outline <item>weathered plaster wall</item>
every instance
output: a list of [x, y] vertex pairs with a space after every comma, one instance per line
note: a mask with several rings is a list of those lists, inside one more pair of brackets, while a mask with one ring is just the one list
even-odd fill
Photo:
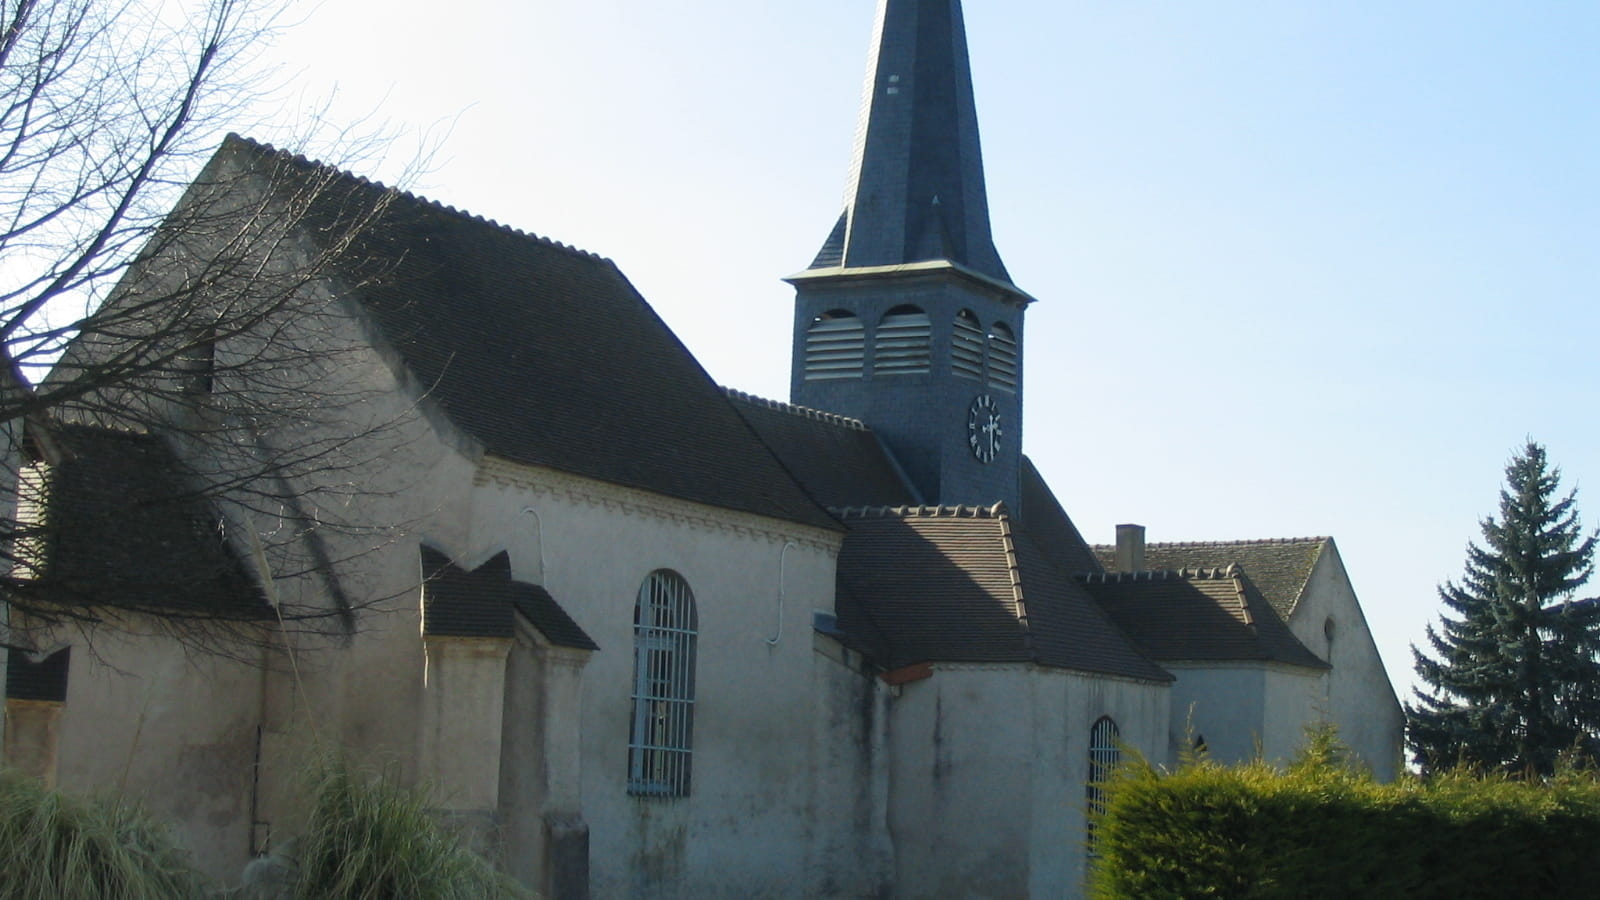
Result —
[[204, 870], [215, 878], [234, 879], [248, 858], [262, 680], [259, 666], [213, 655], [195, 654], [171, 639], [154, 635], [134, 637], [102, 629], [74, 638], [66, 704], [60, 707], [57, 782], [72, 793], [119, 792], [145, 805], [156, 817], [170, 824]]
[[1334, 665], [1331, 676], [1326, 680], [1318, 705], [1338, 728], [1340, 739], [1382, 780], [1392, 780], [1400, 774], [1404, 716], [1337, 548], [1330, 542], [1318, 560], [1288, 624], [1305, 646]]
[[[540, 582], [600, 646], [581, 672], [581, 811], [589, 829], [591, 886], [594, 896], [855, 896], [877, 890], [873, 867], [856, 862], [875, 839], [859, 829], [873, 821], [872, 813], [817, 814], [816, 786], [841, 781], [863, 787], [872, 780], [872, 722], [837, 730], [822, 727], [817, 717], [833, 705], [814, 696], [818, 680], [850, 709], [872, 708], [877, 688], [861, 690], [859, 673], [818, 675], [813, 642], [813, 610], [831, 611], [838, 534], [690, 504], [563, 475], [490, 462], [475, 492], [472, 537], [458, 555], [468, 566], [501, 549], [509, 550], [516, 578]], [[692, 789], [686, 798], [640, 798], [627, 794], [628, 744], [632, 705], [634, 607], [640, 585], [658, 568], [677, 572], [694, 591], [698, 628]], [[529, 798], [503, 797], [507, 816], [524, 823], [540, 819], [537, 790]], [[855, 846], [857, 856], [826, 869], [811, 864], [834, 848]], [[859, 774], [833, 771], [841, 763], [860, 768]], [[836, 798], [847, 810], [854, 798]]]
[[1172, 688], [1167, 763], [1176, 762], [1197, 737], [1203, 737], [1209, 757], [1219, 762], [1231, 764], [1254, 759], [1263, 748], [1265, 725], [1262, 718], [1268, 704], [1264, 667], [1250, 664], [1163, 661], [1162, 666], [1178, 678]]
[[1016, 664], [988, 666], [936, 665], [930, 678], [905, 684], [891, 711], [891, 829], [896, 851], [896, 894], [903, 897], [1080, 897], [1085, 855], [1084, 807], [1089, 764], [1089, 731], [1097, 719], [1108, 715], [1117, 723], [1123, 742], [1154, 759], [1164, 754], [1168, 708], [1165, 687]]
[[1121, 744], [1158, 763], [1165, 746], [1171, 696], [1167, 686], [1042, 668], [1032, 674], [1037, 714], [1034, 735], [1034, 757], [1040, 764], [1031, 793], [1033, 810], [1029, 849], [1029, 898], [1082, 897], [1088, 857], [1085, 815], [1089, 772], [1090, 731], [1096, 721], [1107, 715], [1117, 724]]
[[1288, 761], [1303, 745], [1307, 725], [1322, 720], [1319, 698], [1325, 678], [1322, 671], [1261, 662], [1162, 662], [1177, 678], [1172, 695], [1169, 762], [1177, 762], [1198, 737], [1204, 739], [1208, 757], [1230, 765], [1259, 758], [1275, 762]]

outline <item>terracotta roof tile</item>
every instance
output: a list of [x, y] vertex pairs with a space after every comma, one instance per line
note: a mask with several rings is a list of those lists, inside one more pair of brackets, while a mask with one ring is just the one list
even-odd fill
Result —
[[1153, 570], [1134, 573], [1107, 573], [1081, 576], [1079, 580], [1114, 621], [1149, 656], [1160, 661], [1270, 661], [1311, 668], [1328, 667], [1295, 638], [1279, 616], [1237, 565], [1218, 569]]
[[884, 507], [835, 510], [849, 528], [839, 557], [839, 626], [888, 669], [920, 662], [1022, 662], [1151, 680], [1170, 680], [1170, 676], [1138, 652], [1074, 582], [1026, 534], [1018, 533], [1002, 504], [994, 507]]
[[[1331, 539], [1327, 537], [1296, 538], [1208, 542], [1151, 543], [1146, 545], [1145, 562], [1152, 569], [1214, 568], [1239, 564], [1268, 601], [1285, 619], [1293, 612], [1318, 558]], [[1114, 566], [1115, 547], [1097, 544], [1092, 550], [1107, 569]]]

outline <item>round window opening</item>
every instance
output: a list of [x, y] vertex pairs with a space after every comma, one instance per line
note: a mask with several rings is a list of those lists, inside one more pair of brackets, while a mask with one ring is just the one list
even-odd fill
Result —
[[1330, 642], [1333, 640], [1336, 628], [1334, 619], [1330, 617], [1325, 620], [1323, 628], [1326, 639]]

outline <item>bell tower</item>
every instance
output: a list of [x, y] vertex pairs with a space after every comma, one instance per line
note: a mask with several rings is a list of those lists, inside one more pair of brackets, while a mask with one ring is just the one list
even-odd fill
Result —
[[1017, 509], [1020, 477], [1023, 313], [1033, 298], [1014, 286], [992, 243], [968, 55], [959, 0], [880, 0], [843, 212], [809, 269], [785, 279], [796, 288], [791, 397], [798, 404], [861, 419], [881, 435], [928, 503], [988, 505], [1000, 500]]

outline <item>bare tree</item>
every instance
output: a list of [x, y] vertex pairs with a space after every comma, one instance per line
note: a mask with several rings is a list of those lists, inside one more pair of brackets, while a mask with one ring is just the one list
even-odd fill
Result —
[[[340, 517], [341, 496], [359, 488], [347, 473], [375, 465], [391, 422], [371, 419], [364, 388], [342, 375], [352, 310], [340, 297], [383, 273], [364, 261], [391, 191], [234, 137], [201, 169], [224, 124], [236, 120], [257, 95], [242, 83], [252, 51], [276, 26], [277, 6], [255, 0], [198, 0], [182, 11], [144, 0], [5, 0], [0, 15], [0, 380], [0, 419], [10, 430], [0, 531], [3, 600], [11, 622], [0, 622], [0, 644], [26, 645], [28, 629], [74, 623], [153, 624], [184, 636], [251, 635], [251, 618], [349, 630], [360, 602], [336, 578], [337, 557], [362, 543], [325, 540], [330, 532], [363, 533], [374, 546], [387, 530]], [[330, 602], [297, 604], [275, 595], [273, 581], [308, 576], [323, 579]], [[174, 542], [215, 549], [157, 563], [149, 555], [174, 552]]]

